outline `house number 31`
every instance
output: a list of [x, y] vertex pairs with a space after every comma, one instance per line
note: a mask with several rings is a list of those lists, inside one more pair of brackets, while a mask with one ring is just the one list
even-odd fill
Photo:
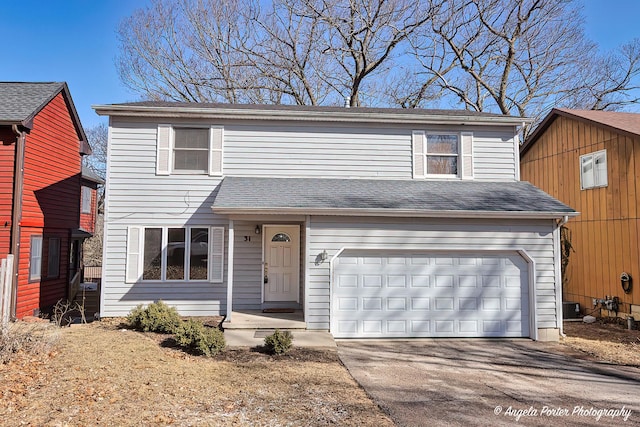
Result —
[[250, 242], [251, 240], [251, 236], [244, 236], [244, 241], [246, 242]]

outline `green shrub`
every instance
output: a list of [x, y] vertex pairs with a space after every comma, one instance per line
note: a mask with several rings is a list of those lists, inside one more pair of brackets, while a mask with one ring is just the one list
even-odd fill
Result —
[[274, 333], [265, 337], [265, 347], [270, 354], [275, 354], [279, 355], [287, 352], [291, 349], [292, 345], [293, 337], [291, 331], [279, 331], [277, 328]]
[[226, 345], [223, 332], [216, 328], [206, 327], [202, 322], [191, 319], [180, 325], [175, 334], [176, 342], [182, 347], [194, 353], [209, 356], [213, 356], [220, 353], [225, 349]]
[[132, 309], [127, 318], [128, 324], [133, 328], [138, 330], [162, 333], [174, 333], [182, 322], [179, 313], [175, 307], [171, 307], [160, 300], [145, 307], [142, 304]]

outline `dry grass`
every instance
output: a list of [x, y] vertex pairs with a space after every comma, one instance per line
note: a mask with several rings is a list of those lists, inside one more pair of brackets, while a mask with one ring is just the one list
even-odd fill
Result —
[[32, 323], [19, 322], [15, 323], [10, 323], [6, 333], [0, 333], [0, 365], [7, 363], [18, 355], [27, 354], [34, 356], [45, 354], [54, 346], [59, 336], [58, 331], [52, 324], [46, 323]]
[[207, 358], [188, 355], [168, 345], [161, 345], [159, 336], [118, 329], [113, 325], [93, 324], [62, 329], [56, 352], [36, 358], [22, 357], [0, 366], [0, 424], [8, 422], [12, 425], [109, 425], [248, 426], [313, 425], [392, 426], [391, 422], [367, 396], [339, 362], [335, 351], [298, 349], [281, 358], [244, 350], [230, 351], [218, 358]]
[[[192, 356], [173, 347], [170, 336], [120, 329], [116, 320], [53, 330], [48, 325], [17, 323], [11, 328], [20, 328], [27, 338], [18, 352], [11, 351], [12, 360], [0, 364], [0, 425], [55, 426], [95, 425], [258, 426], [340, 425], [351, 426], [389, 426], [393, 424], [354, 381], [339, 361], [335, 351], [295, 348], [284, 356], [275, 357], [247, 350], [230, 350], [214, 358]], [[563, 344], [582, 351], [586, 357], [622, 364], [640, 366], [640, 331], [629, 331], [618, 325], [602, 323], [590, 324], [566, 323]], [[57, 339], [57, 345], [51, 350], [51, 343]]]
[[563, 344], [578, 350], [595, 359], [621, 365], [640, 366], [640, 330], [629, 330], [616, 322], [600, 320], [591, 324], [579, 322], [565, 322], [564, 331], [567, 336], [561, 340]]

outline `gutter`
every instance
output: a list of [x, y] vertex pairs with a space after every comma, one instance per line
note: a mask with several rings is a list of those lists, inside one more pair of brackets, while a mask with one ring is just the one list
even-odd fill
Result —
[[14, 181], [12, 203], [11, 230], [10, 243], [10, 253], [14, 255], [13, 274], [11, 292], [11, 304], [10, 309], [11, 317], [15, 320], [17, 308], [17, 288], [18, 284], [20, 245], [20, 223], [22, 219], [22, 196], [24, 184], [24, 170], [25, 152], [26, 136], [27, 132], [20, 130], [17, 124], [13, 124], [12, 129], [16, 136], [16, 148], [14, 166]]
[[524, 122], [531, 123], [532, 119], [524, 119], [519, 117], [503, 116], [490, 117], [460, 114], [456, 115], [432, 114], [416, 114], [367, 111], [358, 111], [354, 109], [349, 109], [345, 111], [325, 111], [261, 109], [255, 108], [248, 109], [240, 108], [215, 108], [172, 106], [91, 105], [98, 115], [171, 119], [175, 118], [244, 120], [271, 120], [317, 122], [340, 122], [402, 124], [438, 124], [477, 125], [520, 125]]
[[567, 218], [577, 216], [579, 212], [547, 212], [525, 211], [465, 211], [447, 210], [429, 211], [417, 209], [396, 209], [374, 208], [331, 208], [275, 207], [256, 208], [244, 207], [218, 207], [212, 206], [212, 210], [217, 214], [229, 215], [238, 214], [268, 214], [273, 213], [291, 215], [351, 216], [367, 216], [400, 217], [445, 218], [493, 218], [502, 219], [506, 218], [529, 219], [550, 219]]

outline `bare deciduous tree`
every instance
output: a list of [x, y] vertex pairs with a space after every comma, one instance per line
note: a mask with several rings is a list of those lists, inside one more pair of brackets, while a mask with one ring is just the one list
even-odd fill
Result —
[[[92, 149], [92, 154], [84, 159], [84, 165], [104, 180], [106, 177], [106, 169], [108, 145], [108, 127], [104, 124], [100, 124], [86, 129], [86, 134], [90, 145]], [[84, 241], [83, 248], [83, 261], [85, 265], [101, 265], [102, 257], [103, 227], [103, 217], [102, 213], [104, 204], [104, 187], [100, 185], [98, 189], [97, 212], [97, 218], [94, 236]]]
[[98, 176], [104, 180], [106, 176], [106, 171], [108, 136], [108, 126], [102, 123], [86, 129], [86, 135], [92, 150], [92, 154], [84, 159], [84, 165], [91, 170]]
[[407, 108], [441, 105], [523, 116], [541, 117], [552, 106], [603, 109], [617, 109], [638, 101], [634, 95], [640, 69], [640, 41], [634, 40], [617, 52], [604, 54], [585, 36], [579, 5], [575, 0], [417, 0], [231, 0], [222, 2], [210, 0], [153, 0], [151, 6], [136, 12], [120, 26], [121, 55], [117, 66], [124, 83], [147, 99], [210, 102], [338, 105], [348, 96], [352, 105], [398, 105]]
[[429, 10], [424, 1], [394, 0], [277, 0], [262, 10], [260, 0], [235, 0], [228, 2], [197, 0], [154, 0], [149, 8], [137, 11], [122, 23], [119, 29], [121, 48], [118, 67], [121, 78], [128, 87], [153, 100], [291, 103], [309, 105], [338, 104], [348, 95], [352, 106], [360, 105], [363, 87], [369, 89], [367, 104], [381, 104], [383, 91], [376, 89], [374, 78], [383, 80], [391, 69], [400, 47], [412, 33], [429, 19]]
[[469, 109], [522, 116], [540, 117], [553, 106], [578, 108], [609, 109], [636, 101], [629, 94], [635, 88], [634, 81], [639, 71], [640, 52], [637, 41], [624, 47], [622, 53], [597, 57], [597, 47], [585, 37], [581, 15], [574, 2], [566, 0], [431, 0], [433, 19], [412, 38], [417, 74], [423, 76], [408, 94], [405, 103], [417, 105], [427, 89], [435, 86]]

